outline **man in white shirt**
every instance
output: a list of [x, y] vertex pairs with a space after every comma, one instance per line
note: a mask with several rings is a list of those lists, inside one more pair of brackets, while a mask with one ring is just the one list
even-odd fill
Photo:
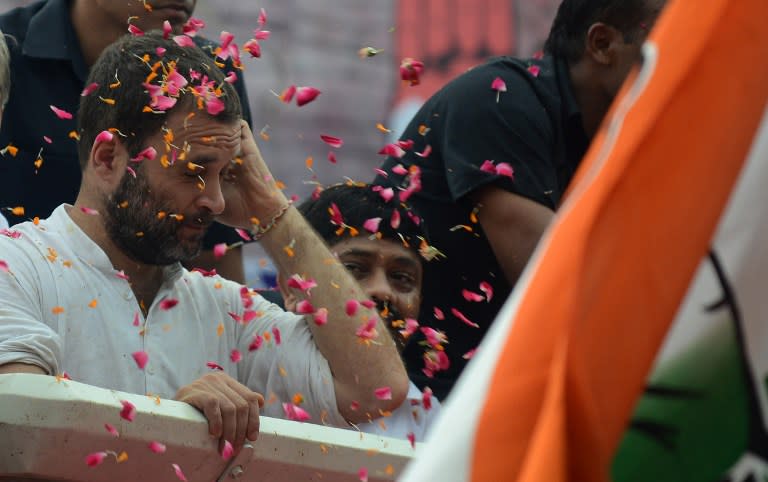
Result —
[[[405, 209], [396, 197], [363, 183], [348, 183], [328, 187], [300, 205], [298, 209], [328, 245], [333, 253], [358, 282], [370, 300], [375, 303], [401, 353], [409, 336], [418, 329], [417, 317], [420, 309], [423, 266], [430, 254], [420, 220], [414, 213]], [[364, 432], [414, 441], [423, 441], [441, 406], [428, 388], [423, 394], [411, 381], [406, 400], [388, 416], [358, 424], [357, 428]], [[296, 309], [300, 291], [289, 286], [287, 280], [280, 278], [280, 285], [286, 306], [290, 310]]]
[[[393, 340], [385, 335], [361, 344], [361, 329], [372, 326], [381, 333], [385, 328], [375, 309], [362, 308], [352, 317], [345, 313], [347, 299], [363, 299], [365, 294], [280, 191], [260, 155], [247, 124], [241, 120], [236, 92], [202, 50], [154, 34], [125, 38], [108, 47], [91, 70], [78, 115], [83, 182], [75, 206], [61, 205], [48, 220], [17, 225], [0, 240], [0, 373], [23, 372], [58, 375], [65, 371], [75, 380], [99, 386], [172, 398], [192, 404], [207, 417], [211, 434], [238, 447], [257, 435], [259, 406], [269, 415], [346, 425], [398, 407], [407, 395], [408, 379]], [[284, 312], [236, 284], [207, 273], [186, 271], [179, 263], [197, 255], [206, 229], [214, 219], [238, 229], [251, 229], [286, 279], [296, 274], [313, 283], [298, 296], [327, 313], [326, 323]], [[385, 386], [392, 396], [379, 396]]]

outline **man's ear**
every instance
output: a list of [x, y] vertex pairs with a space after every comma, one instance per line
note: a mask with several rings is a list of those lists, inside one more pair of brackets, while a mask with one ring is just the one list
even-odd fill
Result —
[[119, 139], [117, 135], [107, 136], [99, 135], [92, 146], [88, 162], [88, 168], [94, 173], [97, 178], [105, 183], [113, 186], [117, 186], [125, 173], [128, 162], [128, 154], [123, 144]]
[[624, 44], [624, 36], [620, 31], [613, 27], [603, 23], [598, 22], [591, 25], [586, 35], [584, 56], [588, 57], [598, 64], [605, 65], [612, 65], [616, 60], [618, 43]]
[[299, 301], [297, 297], [293, 292], [287, 285], [286, 280], [278, 273], [276, 278], [281, 295], [283, 299], [284, 304], [286, 311], [295, 312], [296, 306]]

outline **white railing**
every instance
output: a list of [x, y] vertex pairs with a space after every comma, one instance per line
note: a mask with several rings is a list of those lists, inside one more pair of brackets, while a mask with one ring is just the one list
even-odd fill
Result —
[[[218, 480], [265, 481], [358, 481], [361, 467], [367, 469], [368, 481], [394, 480], [412, 456], [413, 450], [408, 442], [340, 429], [265, 417], [261, 417], [259, 438], [233, 459], [225, 462], [217, 452], [217, 442], [209, 437], [207, 422], [199, 412], [187, 404], [99, 388], [72, 381], [31, 374], [0, 375], [0, 479], [12, 480], [123, 481], [178, 481], [172, 464], [177, 464], [189, 482]], [[136, 406], [136, 418], [131, 422], [120, 418], [121, 400], [129, 401]], [[85, 461], [86, 455], [103, 451], [109, 454], [101, 464], [89, 468]], [[166, 445], [165, 453], [155, 453], [148, 447], [152, 441]], [[105, 423], [114, 426], [120, 436], [114, 436], [105, 427]]]

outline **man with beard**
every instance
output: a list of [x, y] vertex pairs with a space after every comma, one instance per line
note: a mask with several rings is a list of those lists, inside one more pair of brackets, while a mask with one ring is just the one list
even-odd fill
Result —
[[[368, 185], [349, 182], [327, 188], [300, 205], [298, 209], [329, 247], [334, 255], [355, 278], [369, 299], [374, 301], [401, 353], [409, 336], [418, 329], [417, 317], [420, 307], [424, 260], [428, 255], [428, 246], [417, 216], [393, 200], [385, 201], [379, 191]], [[359, 424], [357, 428], [361, 431], [391, 437], [423, 441], [440, 408], [439, 401], [431, 396], [431, 390], [427, 386], [423, 393], [411, 382], [406, 400], [386, 418]], [[427, 327], [428, 339], [425, 357], [425, 373], [439, 368], [436, 362], [443, 348], [440, 344], [441, 333]], [[280, 278], [280, 287], [287, 310], [296, 311], [300, 292], [288, 286], [287, 280]], [[351, 309], [357, 309], [361, 300], [351, 299]]]
[[[354, 316], [345, 314], [346, 299], [363, 299], [366, 295], [277, 187], [258, 150], [248, 125], [242, 119], [237, 93], [201, 49], [180, 46], [155, 34], [124, 38], [107, 48], [91, 71], [88, 82], [99, 86], [82, 100], [78, 121], [83, 182], [74, 206], [63, 204], [46, 220], [22, 223], [0, 238], [0, 373], [21, 372], [58, 375], [65, 371], [75, 380], [106, 388], [157, 395], [190, 403], [207, 417], [211, 434], [238, 447], [256, 436], [262, 393], [271, 399], [261, 410], [268, 415], [347, 426], [396, 408], [406, 397], [408, 380], [392, 338], [375, 334], [386, 330], [375, 309], [361, 307]], [[213, 220], [251, 232], [273, 259], [283, 277], [300, 279], [303, 287], [298, 296], [317, 307], [316, 317], [286, 313], [240, 285], [207, 272], [189, 272], [179, 264], [198, 254], [206, 230]], [[382, 386], [392, 393], [390, 397], [376, 396]], [[118, 89], [109, 87], [116, 75], [122, 81]]]
[[[168, 20], [174, 34], [189, 33], [196, 44], [208, 52], [215, 52], [216, 45], [194, 31], [201, 24], [190, 20], [197, 0], [44, 0], [0, 14], [0, 26], [10, 37], [12, 76], [14, 89], [6, 110], [6, 122], [0, 130], [0, 149], [10, 144], [14, 147], [13, 155], [6, 153], [0, 164], [0, 207], [25, 208], [6, 213], [12, 224], [37, 217], [46, 218], [61, 202], [72, 203], [77, 195], [81, 180], [75, 136], [75, 120], [66, 114], [57, 117], [50, 106], [75, 114], [89, 69], [106, 47], [128, 32], [129, 25], [141, 31], [160, 30]], [[224, 277], [243, 283], [245, 276], [242, 263], [242, 248], [235, 248], [216, 260], [212, 253], [213, 246], [221, 242], [234, 243], [241, 240], [232, 229], [215, 223], [207, 233], [201, 256], [185, 262], [188, 267], [214, 268]], [[228, 59], [222, 69], [236, 72], [235, 87], [242, 101], [243, 117], [250, 123], [250, 112], [241, 73]], [[113, 76], [109, 84], [120, 83]]]

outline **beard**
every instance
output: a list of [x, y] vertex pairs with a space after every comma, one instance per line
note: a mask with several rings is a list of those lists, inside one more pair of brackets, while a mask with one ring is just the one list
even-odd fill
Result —
[[[214, 220], [210, 213], [195, 213], [189, 216], [185, 214], [183, 220], [179, 221], [170, 215], [174, 213], [168, 200], [160, 198], [152, 190], [147, 179], [139, 169], [136, 178], [126, 172], [114, 194], [104, 197], [105, 228], [110, 239], [131, 259], [145, 264], [163, 266], [191, 260], [200, 253], [205, 230], [201, 231], [199, 235], [183, 239], [179, 235], [179, 230], [184, 224], [206, 228]], [[167, 214], [163, 217], [157, 214], [162, 212]]]

